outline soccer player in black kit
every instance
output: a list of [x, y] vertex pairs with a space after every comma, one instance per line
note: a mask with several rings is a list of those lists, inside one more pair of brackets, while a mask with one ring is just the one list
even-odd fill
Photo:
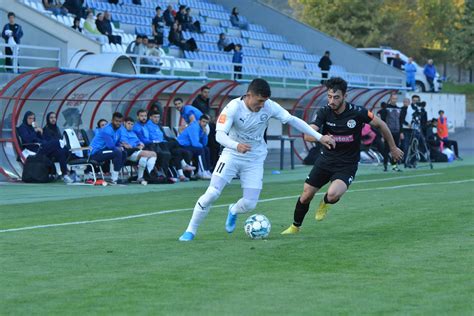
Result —
[[[337, 203], [354, 179], [358, 166], [360, 155], [361, 132], [364, 122], [379, 129], [389, 146], [391, 154], [394, 160], [399, 160], [403, 157], [403, 153], [396, 145], [389, 129], [385, 123], [371, 112], [360, 106], [356, 106], [345, 101], [347, 88], [347, 82], [340, 78], [336, 77], [326, 81], [328, 104], [318, 110], [316, 119], [310, 126], [324, 135], [332, 135], [336, 142], [335, 148], [331, 149], [323, 148], [304, 184], [304, 189], [295, 206], [293, 224], [281, 234], [294, 234], [299, 232], [305, 216], [309, 209], [310, 203], [316, 193], [321, 188], [329, 182], [332, 182], [320, 203], [316, 213], [316, 220], [320, 221], [325, 218], [330, 204]], [[305, 135], [305, 141], [315, 141], [310, 137]]]

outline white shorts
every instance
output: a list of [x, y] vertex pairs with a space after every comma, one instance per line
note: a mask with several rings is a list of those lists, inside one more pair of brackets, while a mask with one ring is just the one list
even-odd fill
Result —
[[138, 161], [139, 157], [138, 159], [140, 153], [141, 153], [142, 150], [139, 150], [135, 151], [132, 155], [127, 158], [129, 160], [134, 162]]
[[214, 170], [213, 174], [224, 179], [229, 184], [236, 175], [240, 176], [241, 183], [241, 187], [247, 189], [262, 189], [263, 182], [263, 178], [264, 166], [263, 162], [254, 163], [248, 160], [244, 160], [234, 156], [223, 153], [220, 157], [218, 161]]

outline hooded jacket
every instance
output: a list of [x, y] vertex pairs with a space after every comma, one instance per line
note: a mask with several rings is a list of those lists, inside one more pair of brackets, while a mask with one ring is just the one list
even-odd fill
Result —
[[[34, 130], [33, 126], [27, 124], [27, 120], [28, 116], [34, 115], [34, 113], [30, 111], [27, 111], [24, 115], [22, 124], [18, 127], [17, 132], [20, 137], [23, 144], [30, 143], [38, 143], [42, 144], [44, 141], [43, 137], [42, 137], [41, 133], [37, 132]], [[39, 150], [38, 146], [32, 145], [23, 146], [31, 151], [36, 152]]]
[[46, 140], [58, 140], [62, 138], [62, 135], [59, 129], [56, 124], [50, 124], [49, 119], [52, 114], [56, 114], [53, 112], [49, 112], [47, 115], [46, 119], [47, 123], [44, 127], [43, 130], [43, 138]]

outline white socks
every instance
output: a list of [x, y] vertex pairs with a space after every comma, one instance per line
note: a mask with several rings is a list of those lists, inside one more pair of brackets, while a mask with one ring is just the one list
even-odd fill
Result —
[[157, 158], [155, 157], [152, 157], [148, 158], [148, 159], [146, 164], [148, 172], [150, 175], [151, 173], [154, 169], [154, 167], [156, 163]]
[[195, 236], [198, 227], [207, 215], [211, 207], [213, 202], [219, 197], [220, 191], [215, 188], [211, 186], [206, 191], [198, 200], [194, 208], [192, 217], [186, 230], [187, 231], [193, 233]]
[[111, 171], [111, 177], [112, 181], [116, 181], [118, 180], [119, 172], [117, 171]]

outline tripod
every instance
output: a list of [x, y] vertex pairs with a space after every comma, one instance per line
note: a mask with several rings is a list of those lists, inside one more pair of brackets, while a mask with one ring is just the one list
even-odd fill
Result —
[[430, 156], [430, 152], [426, 142], [426, 140], [421, 130], [419, 123], [414, 122], [412, 125], [412, 130], [408, 144], [408, 147], [404, 164], [405, 168], [417, 168], [417, 163], [423, 160], [429, 163], [430, 170], [434, 168], [433, 167]]

